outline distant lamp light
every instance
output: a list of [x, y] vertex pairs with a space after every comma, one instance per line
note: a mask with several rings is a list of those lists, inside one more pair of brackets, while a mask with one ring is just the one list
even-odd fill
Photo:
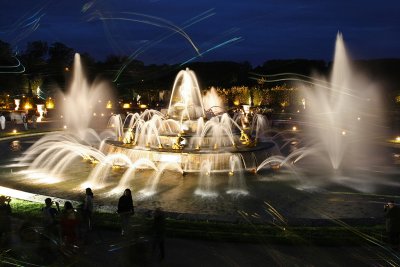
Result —
[[109, 100], [107, 103], [106, 107], [107, 109], [111, 109], [112, 107], [112, 102]]
[[66, 129], [67, 129], [67, 125], [64, 125], [63, 128]]
[[29, 110], [27, 109], [32, 109], [32, 105], [28, 102], [26, 104], [25, 102], [24, 109]]
[[12, 133], [16, 134], [17, 132], [17, 130], [15, 129], [13, 129]]
[[124, 109], [129, 109], [130, 108], [130, 104], [128, 103], [124, 103], [123, 106]]
[[297, 131], [297, 127], [295, 126], [293, 126], [292, 129], [292, 131]]
[[47, 100], [46, 98], [46, 102], [45, 104], [47, 109], [54, 109], [55, 106], [54, 101], [50, 96]]
[[347, 134], [345, 130], [343, 130], [342, 133], [343, 137], [344, 136]]
[[145, 104], [140, 104], [139, 107], [143, 109], [147, 108], [147, 105]]
[[362, 118], [358, 117], [357, 120], [360, 121], [361, 119]]
[[400, 136], [397, 136], [395, 139], [396, 142], [400, 143]]

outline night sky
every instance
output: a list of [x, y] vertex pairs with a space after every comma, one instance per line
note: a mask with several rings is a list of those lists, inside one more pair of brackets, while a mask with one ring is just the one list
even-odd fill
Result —
[[0, 8], [0, 40], [10, 43], [15, 50], [22, 51], [28, 41], [42, 40], [50, 43], [61, 42], [81, 53], [86, 52], [99, 60], [104, 60], [109, 54], [129, 55], [148, 64], [173, 64], [191, 61], [214, 61], [227, 60], [240, 62], [248, 61], [257, 66], [269, 59], [289, 59], [300, 58], [332, 60], [334, 44], [338, 30], [342, 33], [351, 57], [361, 59], [400, 57], [400, 0], [379, 1], [375, 0], [331, 0], [327, 1], [315, 0], [229, 0], [201, 0], [197, 1], [165, 0], [139, 0], [89, 1], [67, 0], [47, 1], [25, 0], [2, 0]]

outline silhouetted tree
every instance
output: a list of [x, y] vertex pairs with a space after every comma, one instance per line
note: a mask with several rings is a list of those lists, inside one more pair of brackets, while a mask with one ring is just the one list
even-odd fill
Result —
[[21, 86], [21, 72], [24, 68], [22, 66], [18, 66], [18, 60], [13, 54], [10, 44], [6, 43], [7, 42], [0, 41], [0, 91], [4, 92], [6, 97], [8, 94], [12, 95], [17, 94], [19, 89]]
[[46, 42], [40, 41], [28, 42], [26, 49], [22, 55], [21, 60], [26, 68], [24, 76], [28, 85], [27, 86], [27, 91], [28, 97], [32, 97], [33, 93], [34, 87], [41, 85], [42, 77], [46, 70], [46, 59], [48, 50], [48, 46]]
[[65, 83], [66, 77], [69, 73], [73, 62], [74, 54], [74, 49], [67, 47], [64, 43], [56, 42], [51, 45], [49, 49], [49, 53], [48, 66], [52, 73], [52, 78], [61, 88], [65, 88]]

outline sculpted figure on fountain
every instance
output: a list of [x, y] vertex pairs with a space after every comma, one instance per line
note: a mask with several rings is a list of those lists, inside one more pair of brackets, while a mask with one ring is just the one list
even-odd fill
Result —
[[179, 133], [174, 144], [172, 145], [172, 149], [176, 150], [180, 150], [183, 149], [186, 142], [185, 137], [184, 139], [180, 133]]
[[253, 146], [255, 145], [255, 141], [251, 140], [251, 139], [248, 135], [244, 130], [241, 130], [241, 135], [239, 139], [242, 144], [248, 146]]
[[131, 144], [134, 139], [134, 136], [132, 128], [129, 128], [127, 132], [126, 132], [124, 137], [123, 139], [123, 143], [126, 144]]

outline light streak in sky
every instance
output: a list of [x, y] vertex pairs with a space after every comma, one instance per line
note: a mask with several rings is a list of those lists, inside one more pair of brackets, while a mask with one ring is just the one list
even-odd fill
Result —
[[[95, 20], [99, 20], [103, 22], [106, 36], [111, 46], [118, 48], [118, 43], [114, 41], [107, 21], [121, 21], [145, 24], [170, 30], [167, 33], [162, 35], [153, 41], [145, 40], [141, 46], [132, 52], [121, 67], [120, 67], [115, 76], [113, 82], [117, 82], [120, 76], [129, 65], [142, 54], [148, 50], [154, 47], [173, 35], [178, 34], [185, 38], [196, 52], [197, 55], [183, 62], [181, 66], [194, 60], [210, 52], [236, 42], [242, 41], [243, 37], [235, 37], [221, 42], [202, 52], [200, 50], [197, 45], [193, 42], [192, 38], [184, 31], [189, 27], [215, 15], [214, 9], [209, 9], [191, 18], [182, 24], [182, 26], [178, 26], [170, 21], [163, 18], [141, 13], [133, 12], [125, 12], [113, 13], [101, 12], [100, 10], [96, 10], [89, 15], [88, 21]], [[93, 8], [94, 1], [88, 2], [82, 7], [82, 12], [86, 12], [88, 9]], [[239, 30], [237, 28], [233, 28], [224, 35], [231, 35]], [[218, 39], [222, 39], [220, 35]]]
[[[176, 30], [173, 31], [163, 35], [156, 40], [152, 42], [145, 42], [145, 44], [134, 51], [129, 57], [125, 63], [119, 70], [116, 75], [113, 81], [114, 82], [116, 82], [120, 76], [127, 66], [141, 54], [145, 52], [147, 50], [151, 48], [177, 33], [180, 33]], [[212, 8], [192, 18], [185, 22], [183, 27], [179, 28], [183, 33], [185, 28], [187, 28], [214, 15], [215, 15]], [[200, 54], [199, 50], [196, 46], [196, 51], [199, 55]], [[159, 18], [157, 18], [161, 21], [165, 21], [163, 19]], [[157, 17], [150, 16], [148, 17], [155, 18]], [[108, 32], [109, 32], [108, 28], [106, 28], [107, 33]], [[104, 24], [105, 26], [106, 27], [106, 24]]]
[[152, 16], [144, 14], [132, 12], [123, 12], [120, 14], [125, 15], [132, 15], [133, 17], [134, 18], [124, 17], [116, 17], [112, 15], [100, 15], [100, 13], [96, 13], [99, 15], [98, 19], [103, 21], [106, 20], [120, 20], [125, 21], [136, 22], [150, 25], [154, 26], [168, 29], [183, 36], [186, 40], [190, 43], [197, 53], [199, 53], [199, 50], [187, 33], [181, 28], [175, 25], [171, 22], [161, 18], [160, 17]]
[[343, 94], [352, 97], [359, 99], [363, 99], [363, 98], [351, 93], [352, 90], [348, 88], [338, 86], [332, 83], [328, 82], [324, 80], [316, 79], [312, 77], [300, 74], [294, 73], [283, 73], [267, 75], [263, 75], [254, 73], [249, 73], [258, 77], [250, 77], [250, 79], [257, 80], [261, 78], [265, 78], [264, 82], [271, 83], [283, 81], [296, 81], [308, 84], [313, 85], [330, 90], [334, 92]]
[[10, 44], [15, 45], [19, 42], [27, 37], [39, 28], [41, 20], [45, 15], [44, 10], [46, 6], [51, 2], [49, 0], [42, 5], [34, 8], [29, 11], [19, 18], [19, 19], [7, 26], [2, 26], [0, 30], [0, 35], [10, 35], [11, 39]]
[[180, 64], [180, 66], [182, 66], [204, 55], [214, 50], [222, 47], [229, 44], [236, 42], [242, 41], [244, 39], [241, 37], [235, 37], [231, 39], [216, 45], [210, 48], [196, 56]]
[[0, 73], [5, 74], [3, 73], [12, 74], [16, 74], [23, 73], [25, 72], [25, 68], [20, 61], [16, 56], [12, 56], [15, 60], [16, 58], [17, 63], [16, 65], [8, 66], [0, 66]]

